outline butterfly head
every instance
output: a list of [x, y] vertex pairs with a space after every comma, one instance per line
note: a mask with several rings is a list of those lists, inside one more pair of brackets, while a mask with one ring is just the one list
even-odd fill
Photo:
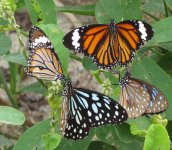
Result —
[[126, 86], [126, 84], [128, 84], [129, 79], [131, 75], [128, 71], [127, 71], [124, 76], [121, 80], [120, 83], [121, 88], [122, 87]]
[[65, 96], [71, 95], [72, 91], [72, 83], [70, 79], [66, 79], [66, 78], [62, 81], [64, 81], [64, 89], [62, 95]]

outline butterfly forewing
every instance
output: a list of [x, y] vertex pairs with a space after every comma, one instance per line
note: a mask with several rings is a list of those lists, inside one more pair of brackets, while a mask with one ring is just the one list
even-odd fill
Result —
[[107, 124], [118, 124], [126, 120], [127, 118], [126, 112], [122, 106], [113, 100], [109, 97], [95, 91], [91, 91], [87, 89], [83, 89], [79, 88], [78, 89], [74, 89], [75, 93], [75, 99], [78, 101], [78, 105], [81, 106], [82, 110], [83, 113], [89, 123], [91, 127], [95, 127]]
[[62, 68], [58, 57], [54, 51], [54, 48], [52, 44], [48, 38], [43, 31], [39, 28], [34, 26], [35, 27], [32, 27], [29, 33], [29, 53], [28, 67], [24, 69], [28, 75], [36, 77], [39, 79], [54, 80], [60, 79], [64, 78]]
[[133, 58], [135, 53], [144, 43], [152, 38], [153, 34], [153, 30], [151, 26], [145, 22], [138, 20], [126, 20], [116, 24], [116, 32], [118, 40], [118, 45], [120, 53], [121, 53], [118, 58], [118, 64], [123, 65], [121, 66], [126, 65], [130, 62], [131, 62]]
[[151, 39], [153, 35], [153, 31], [151, 26], [148, 24], [142, 21], [136, 20], [128, 20], [117, 23], [117, 24], [112, 20], [109, 25], [107, 24], [97, 24], [79, 27], [79, 28], [73, 30], [66, 34], [63, 40], [63, 44], [68, 48], [80, 53], [82, 53], [86, 56], [91, 56], [93, 61], [98, 67], [110, 69], [118, 64], [122, 66], [126, 66], [128, 63], [132, 61], [135, 53], [145, 42]]

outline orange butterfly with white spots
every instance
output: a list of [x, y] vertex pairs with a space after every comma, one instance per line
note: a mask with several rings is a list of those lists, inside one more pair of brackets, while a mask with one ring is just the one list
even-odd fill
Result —
[[132, 62], [135, 52], [147, 41], [151, 39], [153, 35], [153, 30], [151, 26], [147, 23], [139, 20], [127, 20], [117, 23], [116, 24], [114, 20], [111, 20], [110, 24], [96, 24], [84, 26], [75, 29], [71, 31], [64, 36], [63, 43], [66, 47], [76, 52], [81, 53], [92, 58], [93, 62], [99, 67], [101, 68], [105, 68], [110, 70], [112, 67], [117, 65], [126, 66], [130, 62]]

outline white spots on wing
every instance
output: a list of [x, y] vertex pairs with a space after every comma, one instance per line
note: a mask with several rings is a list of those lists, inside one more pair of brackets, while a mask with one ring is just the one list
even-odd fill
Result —
[[75, 29], [73, 33], [72, 40], [73, 41], [72, 44], [76, 50], [77, 49], [80, 47], [79, 38], [80, 40], [79, 29]]
[[98, 109], [95, 103], [93, 103], [92, 106], [93, 111], [96, 113], [98, 113]]
[[99, 117], [97, 116], [95, 116], [95, 118], [98, 122], [99, 121]]
[[77, 123], [80, 124], [80, 121], [77, 115], [75, 117]]
[[109, 110], [110, 110], [110, 109], [109, 105], [105, 103], [106, 108]]
[[99, 98], [97, 94], [93, 93], [92, 94], [92, 100], [97, 101], [99, 100]]
[[111, 114], [107, 113], [107, 117], [110, 117], [110, 115]]
[[50, 43], [49, 39], [45, 36], [40, 36], [38, 39], [37, 37], [33, 43], [32, 43], [34, 47], [40, 44], [41, 42], [43, 44]]
[[142, 40], [146, 41], [147, 34], [146, 31], [146, 27], [145, 29], [144, 25], [142, 21], [138, 21], [139, 26], [139, 30], [141, 33], [142, 34], [141, 37]]
[[79, 131], [80, 135], [82, 133], [82, 129], [80, 129]]
[[104, 99], [105, 103], [110, 104], [110, 101], [108, 97], [106, 96], [102, 96], [104, 97], [103, 101]]
[[75, 134], [76, 132], [76, 128], [75, 127], [73, 131], [74, 131]]
[[102, 114], [100, 112], [99, 117], [101, 120], [102, 118]]
[[98, 102], [96, 103], [98, 107], [102, 107], [101, 103]]
[[93, 115], [92, 114], [88, 109], [88, 115], [89, 117]]
[[89, 96], [90, 95], [86, 93], [78, 90], [75, 90], [75, 91], [88, 98]]
[[85, 124], [84, 122], [83, 127], [86, 128], [86, 123]]
[[118, 116], [119, 116], [119, 112], [117, 111], [115, 111], [115, 115]]
[[117, 103], [115, 106], [116, 109], [119, 109], [119, 107]]

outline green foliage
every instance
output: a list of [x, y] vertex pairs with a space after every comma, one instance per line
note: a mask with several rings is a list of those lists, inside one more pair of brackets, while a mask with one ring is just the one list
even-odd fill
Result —
[[50, 131], [51, 127], [50, 124], [50, 120], [45, 120], [35, 125], [29, 129], [22, 135], [20, 137], [17, 142], [13, 148], [13, 150], [24, 150], [22, 149], [29, 150], [33, 150], [31, 149], [35, 150], [37, 149], [40, 150], [45, 150], [45, 146], [42, 139], [42, 136], [46, 134]]
[[164, 150], [170, 150], [170, 142], [169, 137], [167, 131], [164, 126], [163, 126], [159, 124], [152, 124], [148, 130], [148, 132], [146, 136], [144, 144], [144, 148], [142, 149], [147, 150], [159, 150], [157, 149]]
[[[98, 2], [93, 4], [78, 6], [70, 6], [56, 7], [53, 1], [31, 0], [20, 0], [16, 1], [12, 0], [9, 1], [3, 0], [0, 3], [0, 31], [4, 31], [0, 33], [0, 58], [6, 61], [9, 67], [9, 81], [7, 81], [4, 74], [0, 70], [0, 87], [4, 89], [7, 94], [11, 107], [4, 106], [0, 106], [0, 122], [5, 124], [22, 125], [25, 120], [23, 113], [19, 111], [19, 95], [24, 92], [32, 92], [41, 94], [45, 96], [48, 92], [48, 102], [52, 109], [52, 112], [48, 112], [54, 121], [46, 120], [42, 121], [27, 129], [17, 140], [13, 148], [9, 147], [13, 142], [13, 136], [8, 140], [5, 136], [0, 136], [0, 148], [8, 148], [14, 150], [51, 150], [82, 149], [87, 150], [100, 149], [104, 150], [108, 149], [113, 150], [134, 150], [139, 149], [150, 150], [159, 149], [170, 150], [170, 140], [172, 140], [172, 104], [171, 99], [172, 95], [171, 91], [172, 83], [172, 8], [171, 0], [150, 0], [146, 1], [136, 0], [98, 0]], [[134, 77], [144, 80], [154, 85], [164, 93], [169, 102], [169, 108], [162, 116], [142, 117], [135, 119], [130, 119], [125, 123], [115, 126], [111, 125], [92, 129], [88, 137], [83, 140], [76, 141], [68, 140], [60, 136], [58, 129], [58, 120], [60, 112], [61, 96], [60, 94], [62, 89], [61, 85], [50, 84], [45, 84], [42, 80], [25, 86], [21, 85], [24, 76], [23, 67], [27, 65], [27, 50], [24, 45], [23, 40], [23, 36], [28, 38], [28, 33], [25, 33], [17, 24], [14, 15], [15, 11], [20, 11], [26, 9], [30, 17], [32, 24], [38, 26], [46, 33], [53, 45], [62, 65], [65, 76], [69, 76], [67, 72], [70, 57], [82, 63], [83, 67], [92, 74], [92, 75], [103, 88], [103, 91], [118, 101], [120, 92], [120, 88], [116, 85], [119, 82], [118, 75], [112, 75], [109, 71], [100, 70], [95, 66], [89, 58], [81, 58], [72, 54], [63, 46], [62, 41], [64, 34], [58, 25], [57, 13], [66, 12], [74, 14], [95, 16], [98, 23], [109, 23], [109, 19], [115, 19], [116, 22], [129, 19], [140, 19], [152, 24], [155, 32], [154, 36], [151, 41], [139, 50], [132, 64], [132, 73]], [[16, 31], [17, 41], [11, 41], [5, 32]], [[20, 46], [18, 52], [12, 53], [9, 49], [13, 49], [12, 42], [18, 42]], [[122, 74], [125, 72], [119, 66], [115, 68]], [[111, 83], [115, 84], [109, 88], [105, 87]], [[27, 123], [22, 127], [26, 130]], [[52, 86], [47, 88], [50, 85]]]
[[19, 111], [13, 108], [5, 106], [0, 106], [0, 122], [2, 123], [9, 124], [18, 125], [22, 125], [24, 123], [25, 119], [25, 117], [22, 112]]

